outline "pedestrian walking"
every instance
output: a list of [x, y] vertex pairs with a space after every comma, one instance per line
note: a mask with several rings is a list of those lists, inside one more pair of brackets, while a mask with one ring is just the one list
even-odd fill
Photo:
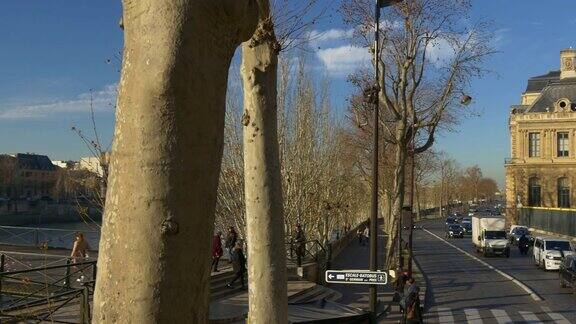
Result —
[[418, 324], [423, 323], [421, 306], [420, 301], [419, 293], [420, 289], [416, 282], [412, 277], [408, 281], [409, 286], [406, 295], [404, 303], [405, 309], [403, 316], [403, 323], [410, 324]]
[[212, 268], [214, 272], [219, 272], [218, 267], [219, 259], [222, 257], [223, 253], [221, 238], [222, 233], [221, 231], [217, 231], [213, 238], [212, 247]]
[[366, 242], [369, 242], [370, 232], [369, 226], [366, 226], [363, 233], [364, 237]]
[[71, 258], [73, 263], [77, 263], [78, 262], [78, 258], [87, 258], [88, 256], [88, 251], [90, 247], [84, 236], [82, 232], [77, 232], [75, 236], [75, 240], [73, 244], [73, 248], [71, 254]]
[[234, 228], [235, 227], [229, 226], [228, 231], [225, 242], [225, 249], [226, 247], [228, 254], [229, 252], [230, 261], [232, 261], [232, 253], [235, 246], [237, 242], [238, 237], [237, 233]]
[[304, 232], [302, 228], [301, 224], [297, 224], [296, 227], [296, 233], [294, 241], [296, 246], [296, 248], [297, 266], [300, 267], [302, 263], [302, 259], [304, 258], [305, 250], [305, 241], [306, 241]]
[[[88, 251], [90, 247], [87, 241], [84, 236], [82, 232], [77, 232], [75, 236], [75, 240], [73, 244], [71, 255], [71, 259], [73, 264], [80, 262], [82, 261], [78, 259], [83, 259], [88, 258]], [[79, 271], [80, 275], [76, 281], [81, 283], [84, 281], [85, 277], [82, 270]], [[77, 266], [73, 266], [74, 269], [77, 269]]]
[[[404, 297], [404, 293], [406, 282], [407, 282], [409, 278], [407, 272], [401, 270], [403, 269], [397, 267], [396, 272], [398, 275], [398, 279], [396, 280], [395, 291], [393, 299], [393, 301], [398, 302], [399, 302], [403, 301]], [[402, 303], [400, 306], [403, 307]]]
[[231, 258], [233, 269], [235, 273], [235, 277], [226, 285], [229, 288], [233, 288], [233, 284], [238, 280], [240, 280], [242, 289], [245, 289], [244, 277], [246, 270], [246, 260], [243, 251], [242, 246], [240, 242], [236, 242], [236, 244], [232, 252]]

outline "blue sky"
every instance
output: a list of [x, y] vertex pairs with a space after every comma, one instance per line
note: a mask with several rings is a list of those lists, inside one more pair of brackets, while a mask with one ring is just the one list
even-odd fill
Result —
[[[122, 48], [122, 33], [118, 26], [121, 9], [120, 1], [55, 0], [47, 1], [21, 1], [0, 2], [0, 41], [3, 45], [0, 56], [0, 153], [31, 152], [46, 154], [55, 160], [76, 158], [90, 154], [78, 138], [69, 130], [74, 124], [88, 133], [91, 129], [89, 114], [90, 93], [91, 89], [98, 127], [104, 142], [110, 143], [114, 120], [113, 109], [119, 64], [114, 58]], [[437, 141], [436, 148], [446, 151], [464, 166], [479, 164], [486, 175], [495, 178], [502, 186], [504, 175], [503, 162], [509, 151], [507, 128], [508, 106], [518, 103], [528, 77], [545, 73], [559, 67], [559, 50], [576, 44], [576, 1], [570, 0], [537, 1], [473, 0], [472, 20], [487, 19], [493, 21], [497, 35], [496, 44], [499, 51], [486, 65], [493, 73], [472, 83], [473, 106], [482, 115], [462, 122], [457, 133], [442, 134]], [[349, 30], [336, 14], [314, 25], [311, 32], [320, 34], [310, 53], [311, 64], [324, 67], [330, 78], [332, 104], [341, 111], [345, 110], [345, 99], [352, 89], [346, 81], [346, 74], [365, 62], [368, 53], [350, 45]]]

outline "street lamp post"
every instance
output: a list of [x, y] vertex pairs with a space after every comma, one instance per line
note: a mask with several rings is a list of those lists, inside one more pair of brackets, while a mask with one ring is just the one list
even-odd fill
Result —
[[412, 135], [410, 143], [410, 194], [409, 198], [410, 212], [409, 233], [408, 246], [408, 272], [411, 277], [412, 275], [413, 243], [414, 215], [414, 208], [415, 186], [415, 145], [416, 129], [412, 126]]
[[[380, 9], [402, 1], [404, 0], [375, 0], [375, 19], [374, 42], [374, 59], [376, 87], [374, 105], [374, 119], [373, 142], [373, 156], [372, 179], [372, 191], [370, 223], [370, 271], [377, 271], [377, 255], [378, 217], [378, 151], [379, 147], [378, 143], [379, 131], [379, 46], [379, 31]], [[376, 317], [377, 296], [376, 285], [370, 285], [369, 297], [370, 296], [369, 304], [373, 323]]]

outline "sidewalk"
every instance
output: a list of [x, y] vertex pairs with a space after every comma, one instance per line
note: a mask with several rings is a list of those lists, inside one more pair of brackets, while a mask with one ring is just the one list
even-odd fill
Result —
[[[352, 241], [340, 254], [332, 263], [332, 269], [337, 270], [369, 270], [369, 253], [370, 249], [368, 243], [365, 245], [359, 245], [357, 241]], [[343, 297], [337, 302], [369, 311], [369, 285], [341, 284], [327, 284], [328, 287], [341, 293]], [[393, 284], [391, 283], [384, 286], [381, 285], [377, 286], [377, 294], [379, 303], [377, 311], [382, 312], [391, 300], [393, 295]], [[383, 270], [383, 262], [385, 253], [384, 249], [385, 247], [384, 242], [385, 236], [380, 225], [379, 227], [378, 238], [378, 268]], [[390, 323], [391, 319], [381, 318], [380, 323]]]

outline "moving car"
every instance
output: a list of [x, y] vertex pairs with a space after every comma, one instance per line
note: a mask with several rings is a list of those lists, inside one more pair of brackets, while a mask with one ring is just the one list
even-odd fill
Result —
[[559, 272], [559, 276], [560, 286], [563, 288], [567, 287], [571, 287], [574, 293], [576, 293], [576, 255], [567, 255], [564, 259], [560, 265]]
[[511, 227], [511, 229], [509, 235], [510, 244], [513, 245], [517, 245], [519, 240], [522, 235], [526, 235], [526, 237], [530, 240], [528, 241], [533, 241], [533, 239], [530, 235], [528, 228], [525, 226], [519, 226], [515, 225]]
[[452, 224], [447, 226], [445, 236], [447, 238], [463, 238], [464, 234], [464, 230], [461, 225], [456, 224]]
[[533, 253], [536, 265], [546, 270], [559, 270], [563, 258], [569, 255], [573, 255], [574, 251], [570, 243], [570, 241], [563, 239], [540, 237], [536, 237], [534, 242]]
[[487, 216], [472, 216], [472, 240], [477, 252], [482, 254], [485, 257], [489, 255], [503, 255], [509, 258], [510, 254], [510, 247], [505, 228], [505, 219], [501, 217]]
[[447, 219], [446, 217], [445, 224], [447, 226], [452, 224], [456, 224], [456, 219], [452, 217], [448, 217]]
[[472, 233], [472, 227], [471, 222], [464, 222], [464, 220], [461, 224], [461, 228], [462, 227], [464, 231], [464, 235], [471, 235]]
[[454, 218], [457, 223], [458, 221], [458, 223], [462, 220], [463, 216], [462, 214], [458, 212], [454, 212], [452, 216], [452, 218]]

